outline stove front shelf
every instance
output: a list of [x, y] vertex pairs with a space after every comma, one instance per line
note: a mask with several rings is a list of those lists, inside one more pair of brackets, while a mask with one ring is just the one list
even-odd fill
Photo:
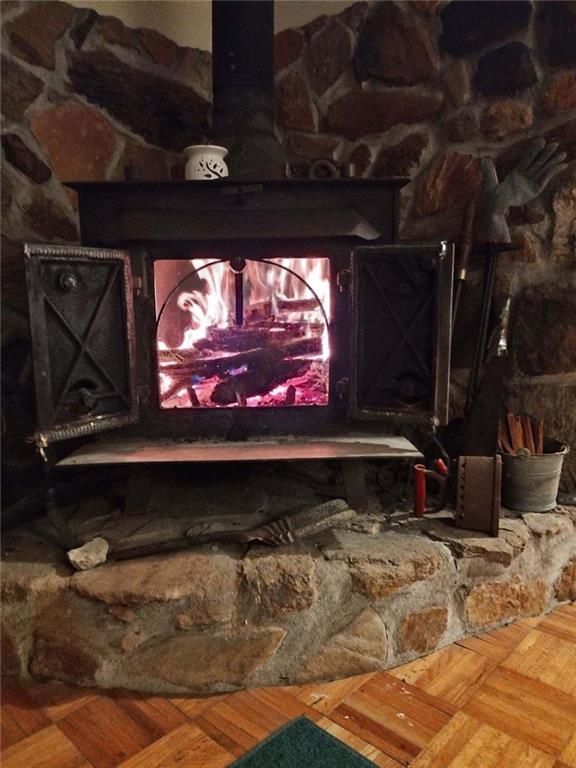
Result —
[[406, 438], [395, 436], [358, 435], [322, 436], [293, 439], [273, 438], [237, 442], [219, 441], [187, 441], [168, 439], [106, 439], [81, 446], [57, 463], [57, 467], [70, 467], [115, 464], [150, 464], [223, 461], [232, 462], [290, 460], [400, 459], [421, 460], [423, 455]]

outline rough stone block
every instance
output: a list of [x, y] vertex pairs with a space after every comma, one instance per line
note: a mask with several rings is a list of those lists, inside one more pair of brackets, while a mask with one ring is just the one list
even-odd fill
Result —
[[490, 563], [499, 563], [508, 567], [520, 551], [524, 549], [529, 538], [529, 534], [525, 525], [516, 526], [516, 533], [508, 528], [503, 528], [498, 537], [482, 536], [475, 532], [456, 528], [437, 520], [431, 520], [424, 525], [424, 530], [431, 538], [446, 543], [458, 558], [480, 558]]
[[76, 102], [67, 102], [61, 105], [33, 113], [30, 123], [33, 134], [44, 150], [55, 173], [61, 181], [101, 181], [106, 179], [107, 170], [114, 153], [116, 145], [115, 133], [108, 121], [96, 110]]
[[186, 599], [197, 623], [224, 622], [232, 618], [237, 600], [238, 579], [236, 562], [225, 555], [212, 555], [193, 552], [182, 552], [169, 555], [106, 564], [95, 571], [89, 571], [75, 574], [72, 578], [71, 585], [76, 592], [90, 599], [110, 604], [133, 606], [182, 600]]
[[549, 64], [560, 67], [567, 67], [576, 66], [576, 14], [572, 3], [547, 0], [547, 2], [540, 4], [539, 12], [537, 18], [538, 24], [543, 34], [545, 55]]
[[427, 146], [429, 141], [428, 136], [424, 133], [413, 133], [391, 146], [384, 146], [380, 152], [375, 162], [372, 176], [383, 178], [408, 175], [419, 164], [422, 153]]
[[520, 617], [537, 615], [543, 612], [548, 600], [549, 587], [543, 580], [525, 581], [518, 576], [514, 576], [509, 581], [495, 582], [489, 582], [473, 587], [466, 598], [465, 603], [466, 620], [472, 628], [476, 630], [513, 620]]
[[573, 532], [574, 526], [568, 517], [564, 515], [554, 514], [553, 512], [537, 513], [524, 513], [522, 516], [529, 529], [538, 537], [556, 537], [565, 535]]
[[376, 601], [382, 600], [403, 587], [433, 576], [446, 561], [447, 555], [441, 545], [414, 536], [392, 533], [391, 532], [380, 538], [374, 538], [360, 534], [334, 531], [338, 546], [324, 549], [324, 557], [331, 561], [344, 561], [348, 563], [354, 591], [358, 592]]
[[305, 39], [301, 31], [294, 29], [285, 29], [274, 36], [274, 72], [279, 72], [293, 63], [302, 55], [305, 45]]
[[379, 615], [371, 608], [367, 608], [347, 626], [330, 638], [322, 649], [305, 660], [297, 672], [296, 679], [300, 683], [315, 680], [344, 678], [378, 669], [385, 663], [388, 643], [385, 625]]
[[566, 600], [576, 601], [576, 555], [564, 567], [560, 576], [555, 583], [554, 588], [556, 599], [560, 601], [568, 601]]
[[35, 190], [28, 201], [22, 208], [27, 225], [40, 237], [47, 241], [56, 240], [67, 242], [77, 242], [78, 235], [76, 223], [71, 219], [68, 211], [59, 202], [48, 197], [39, 190]]
[[344, 9], [337, 17], [340, 21], [354, 32], [358, 32], [362, 27], [365, 21], [369, 8], [369, 4], [363, 0], [356, 2]]
[[97, 651], [91, 653], [86, 645], [82, 644], [77, 638], [66, 639], [65, 637], [57, 638], [37, 636], [35, 640], [31, 666], [31, 672], [41, 678], [61, 679], [89, 685], [95, 683], [97, 674], [100, 668], [101, 660]]
[[139, 47], [148, 57], [153, 63], [167, 70], [173, 69], [180, 58], [180, 49], [178, 45], [154, 29], [143, 28], [135, 31], [135, 36]]
[[6, 159], [29, 178], [36, 183], [41, 184], [48, 180], [52, 175], [51, 170], [21, 138], [20, 136], [14, 133], [7, 133], [2, 135], [2, 146]]
[[440, 15], [444, 29], [440, 36], [440, 44], [443, 49], [454, 56], [464, 56], [479, 50], [488, 45], [504, 39], [528, 26], [532, 12], [532, 3], [527, 0], [521, 0], [511, 3], [503, 3], [499, 0], [453, 0], [442, 8]]
[[[516, 299], [515, 314], [517, 319], [511, 330], [511, 346], [517, 366], [523, 373], [534, 376], [546, 374], [568, 373], [576, 370], [576, 303], [574, 299], [576, 283], [559, 285], [554, 281], [548, 283], [530, 287], [523, 290]], [[542, 332], [544, 331], [547, 343], [543, 343]]]
[[43, 81], [31, 73], [25, 70], [13, 61], [2, 56], [1, 62], [2, 82], [2, 95], [1, 104], [2, 112], [8, 119], [16, 121], [20, 120], [28, 106], [42, 93], [44, 86]]
[[401, 9], [393, 2], [378, 4], [368, 23], [364, 25], [358, 44], [355, 59], [355, 68], [360, 81], [374, 77], [379, 79], [388, 85], [413, 85], [430, 80], [439, 70], [440, 61], [436, 45], [426, 27]]
[[252, 603], [260, 607], [270, 616], [275, 617], [309, 608], [313, 603], [315, 596], [315, 586], [314, 582], [315, 566], [313, 558], [309, 555], [289, 555], [274, 554], [261, 557], [256, 557], [245, 560], [242, 566], [244, 579], [249, 592], [249, 598]]
[[2, 571], [1, 594], [3, 603], [15, 603], [41, 595], [45, 596], [65, 588], [68, 584], [72, 569], [63, 563], [59, 552], [41, 540], [29, 539], [17, 539], [14, 544], [10, 544], [5, 539], [4, 546], [6, 550], [2, 557]]
[[400, 626], [399, 645], [400, 653], [409, 652], [425, 653], [433, 650], [438, 644], [447, 627], [448, 617], [447, 607], [434, 607], [424, 611], [413, 613], [406, 617]]
[[414, 211], [416, 215], [421, 216], [432, 214], [446, 209], [465, 208], [468, 202], [480, 188], [482, 181], [479, 159], [468, 154], [451, 153], [437, 155], [433, 160], [424, 174], [419, 177], [414, 203]]
[[286, 128], [304, 131], [315, 131], [314, 115], [307, 85], [303, 77], [295, 72], [290, 72], [277, 83], [275, 93], [275, 111], [278, 124]]
[[479, 130], [479, 124], [477, 114], [473, 109], [467, 108], [459, 111], [447, 120], [444, 127], [445, 134], [449, 141], [454, 142], [463, 142], [475, 136]]
[[181, 77], [191, 87], [206, 99], [211, 100], [212, 92], [212, 53], [198, 49], [184, 48], [181, 58], [175, 69], [175, 74]]
[[251, 676], [276, 653], [286, 634], [285, 629], [269, 627], [264, 629], [247, 629], [228, 632], [193, 635], [189, 633], [181, 634], [150, 647], [135, 651], [126, 666], [127, 674], [135, 683], [140, 680], [147, 684], [171, 685], [190, 691], [221, 691], [246, 684]]
[[367, 91], [357, 88], [348, 91], [330, 105], [327, 117], [328, 126], [333, 131], [350, 139], [355, 139], [366, 135], [382, 133], [394, 125], [403, 124], [412, 124], [434, 119], [439, 113], [443, 104], [442, 94], [421, 94], [408, 89], [398, 90], [393, 92]]
[[304, 63], [310, 86], [319, 97], [339, 79], [349, 65], [352, 55], [352, 49], [350, 33], [345, 30], [336, 20], [331, 19], [322, 30], [313, 37], [304, 56]]
[[133, 31], [127, 28], [120, 19], [109, 16], [99, 17], [97, 26], [98, 32], [105, 41], [113, 45], [117, 45], [129, 49], [135, 47], [135, 37]]
[[552, 78], [545, 91], [542, 98], [542, 106], [545, 113], [550, 114], [576, 109], [576, 71], [565, 71], [558, 74]]
[[458, 59], [450, 62], [446, 68], [442, 70], [442, 81], [453, 105], [456, 107], [460, 107], [469, 102], [472, 97], [470, 70], [470, 65], [465, 59]]
[[479, 91], [486, 96], [510, 96], [515, 95], [537, 83], [538, 77], [532, 59], [532, 51], [524, 44], [520, 42], [511, 42], [497, 49], [488, 52], [479, 60], [474, 82]]
[[44, 67], [51, 70], [55, 70], [55, 47], [56, 43], [73, 21], [74, 9], [68, 3], [47, 1], [31, 4], [29, 9], [6, 25], [6, 31], [9, 37], [12, 48], [17, 55], [31, 64]]
[[533, 113], [530, 105], [518, 99], [510, 99], [492, 103], [483, 112], [481, 123], [482, 132], [488, 139], [501, 139], [512, 134], [528, 129], [533, 124]]
[[179, 151], [208, 134], [209, 102], [186, 85], [131, 67], [107, 51], [68, 51], [68, 76], [74, 88], [91, 102], [105, 107], [110, 114], [147, 140], [150, 144]]

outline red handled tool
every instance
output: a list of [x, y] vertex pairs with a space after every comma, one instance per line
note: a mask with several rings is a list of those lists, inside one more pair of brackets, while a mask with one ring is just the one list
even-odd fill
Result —
[[[416, 464], [413, 469], [414, 475], [414, 513], [416, 517], [422, 517], [426, 514], [429, 514], [440, 511], [446, 504], [448, 487], [447, 483], [448, 469], [446, 465], [442, 459], [438, 459], [433, 463], [436, 470], [428, 469], [422, 464]], [[434, 480], [438, 486], [438, 498], [435, 504], [430, 507], [426, 507], [427, 496], [426, 479]]]

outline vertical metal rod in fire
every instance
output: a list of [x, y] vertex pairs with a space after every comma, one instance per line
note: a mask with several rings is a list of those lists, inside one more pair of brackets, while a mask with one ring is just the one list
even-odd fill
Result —
[[246, 264], [245, 259], [235, 257], [230, 260], [230, 265], [235, 277], [235, 325], [238, 327], [242, 327], [244, 322], [244, 281], [243, 274]]

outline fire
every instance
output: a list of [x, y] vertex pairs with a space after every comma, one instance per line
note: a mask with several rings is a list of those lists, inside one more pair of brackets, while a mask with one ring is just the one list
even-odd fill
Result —
[[[329, 259], [314, 255], [306, 258], [272, 258], [265, 261], [247, 260], [239, 287], [235, 274], [228, 261], [214, 262], [207, 259], [194, 259], [187, 263], [196, 272], [170, 300], [179, 311], [163, 314], [158, 326], [159, 374], [162, 407], [213, 407], [220, 404], [251, 406], [268, 405], [326, 404], [329, 348], [330, 288]], [[237, 305], [240, 299], [243, 307], [243, 325], [237, 326]], [[224, 364], [227, 356], [235, 356], [228, 369]], [[156, 277], [166, 262], [156, 262]], [[235, 393], [235, 401], [231, 403], [230, 386]], [[180, 335], [180, 341], [176, 346], [173, 341]], [[258, 367], [270, 370], [258, 372]]]

